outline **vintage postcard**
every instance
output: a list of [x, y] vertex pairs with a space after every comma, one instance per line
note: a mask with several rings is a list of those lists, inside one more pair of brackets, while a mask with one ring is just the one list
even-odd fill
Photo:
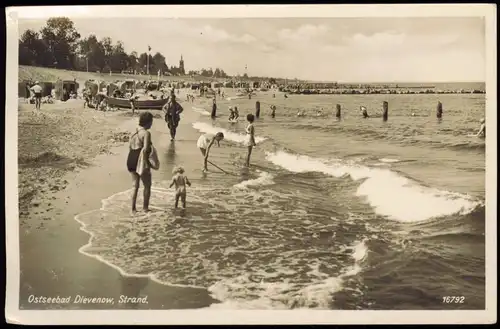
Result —
[[497, 108], [496, 81], [496, 8], [492, 5], [356, 5], [88, 6], [7, 8], [6, 163], [7, 322], [22, 324], [465, 324], [496, 323], [497, 296], [496, 229]]

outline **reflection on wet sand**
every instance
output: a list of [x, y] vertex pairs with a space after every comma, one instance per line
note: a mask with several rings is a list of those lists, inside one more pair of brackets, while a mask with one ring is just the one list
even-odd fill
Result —
[[148, 295], [141, 295], [141, 291], [148, 286], [149, 282], [149, 278], [139, 277], [133, 277], [121, 276], [121, 294], [119, 302], [123, 308], [130, 309], [139, 309], [141, 304], [144, 304], [138, 300], [147, 300]]
[[166, 154], [167, 164], [174, 164], [175, 156], [175, 141], [172, 141], [169, 145], [168, 149]]

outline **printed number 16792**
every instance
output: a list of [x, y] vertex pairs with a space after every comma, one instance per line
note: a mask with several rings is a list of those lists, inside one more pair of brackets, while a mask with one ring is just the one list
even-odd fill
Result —
[[465, 301], [465, 297], [463, 296], [444, 296], [442, 297], [442, 301], [443, 303], [452, 304], [463, 304]]

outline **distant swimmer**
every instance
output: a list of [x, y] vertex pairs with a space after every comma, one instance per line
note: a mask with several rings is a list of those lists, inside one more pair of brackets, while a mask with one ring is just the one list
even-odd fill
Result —
[[305, 117], [305, 110], [299, 110], [297, 113], [297, 117]]
[[237, 106], [235, 106], [234, 109], [234, 120], [237, 120], [239, 118], [239, 114]]
[[247, 146], [248, 150], [246, 162], [246, 163], [247, 168], [250, 164], [250, 159], [253, 147], [256, 146], [255, 137], [255, 130], [253, 124], [255, 117], [253, 114], [248, 114], [247, 117], [248, 125], [246, 128], [246, 134], [245, 146]]
[[216, 102], [216, 98], [214, 96], [213, 101], [212, 110], [211, 114], [211, 118], [214, 119], [216, 116], [217, 106]]
[[480, 122], [481, 124], [480, 128], [476, 136], [479, 137], [485, 138], [486, 130], [485, 121], [484, 117]]
[[284, 94], [284, 98], [288, 98], [288, 95], [286, 94]]
[[362, 106], [360, 107], [363, 117], [363, 118], [367, 118], [369, 117], [366, 107]]
[[188, 178], [184, 173], [184, 169], [181, 166], [173, 168], [173, 172], [174, 176], [173, 177], [171, 183], [169, 187], [171, 188], [175, 185], [176, 192], [175, 193], [175, 208], [179, 208], [178, 207], [179, 198], [182, 202], [182, 208], [185, 209], [186, 207], [186, 197], [187, 193], [186, 189], [186, 185], [191, 186], [191, 184]]
[[229, 108], [230, 113], [228, 119], [230, 121], [234, 120], [235, 118], [235, 114], [233, 109], [231, 105]]
[[275, 105], [271, 105], [271, 117], [274, 118], [275, 118], [276, 107]]
[[323, 109], [318, 110], [316, 112], [316, 116], [319, 117], [323, 115]]
[[204, 172], [208, 171], [207, 166], [209, 154], [209, 152], [212, 146], [216, 141], [218, 143], [217, 144], [220, 148], [220, 140], [221, 142], [224, 138], [224, 134], [222, 132], [218, 132], [211, 138], [206, 134], [200, 136], [197, 142], [197, 146], [200, 150], [204, 158], [203, 172]]
[[276, 95], [275, 94], [274, 92], [272, 97], [275, 98]]

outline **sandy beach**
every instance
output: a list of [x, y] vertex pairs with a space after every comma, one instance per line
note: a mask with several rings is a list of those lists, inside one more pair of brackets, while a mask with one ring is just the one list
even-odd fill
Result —
[[[109, 305], [96, 303], [85, 304], [79, 303], [54, 304], [33, 302], [34, 297], [107, 297], [118, 299], [122, 296], [137, 297], [147, 296], [147, 303], [129, 303], [117, 304], [111, 308], [174, 309], [205, 307], [214, 302], [206, 290], [170, 287], [158, 284], [144, 277], [128, 277], [104, 263], [79, 252], [80, 248], [88, 243], [90, 237], [73, 218], [78, 214], [101, 207], [101, 201], [114, 193], [128, 189], [131, 185], [129, 174], [126, 170], [125, 165], [129, 134], [137, 124], [137, 115], [133, 118], [128, 111], [102, 112], [83, 108], [83, 101], [75, 100], [64, 103], [43, 104], [41, 112], [35, 112], [32, 105], [19, 101], [19, 184], [21, 277], [20, 309], [92, 309], [109, 308]], [[152, 131], [156, 147], [163, 153], [167, 137], [167, 131], [160, 113], [155, 113], [155, 126]], [[186, 119], [180, 126], [181, 135], [191, 127]], [[171, 163], [162, 160], [163, 172], [171, 172]]]

